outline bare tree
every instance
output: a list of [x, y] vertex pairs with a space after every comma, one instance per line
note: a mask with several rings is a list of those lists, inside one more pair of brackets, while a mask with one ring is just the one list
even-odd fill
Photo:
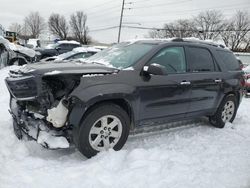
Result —
[[193, 21], [194, 23], [197, 36], [199, 38], [203, 40], [209, 39], [213, 40], [217, 38], [220, 34], [220, 30], [222, 30], [225, 26], [224, 22], [224, 18], [221, 12], [220, 11], [212, 10], [207, 10], [209, 11], [202, 12], [197, 15], [199, 16], [194, 17]]
[[16, 32], [18, 34], [16, 35], [20, 35], [22, 31], [22, 26], [18, 23], [13, 23], [9, 26], [9, 30], [13, 32]]
[[68, 32], [69, 30], [67, 22], [64, 16], [59, 14], [53, 14], [55, 13], [51, 14], [48, 21], [48, 25], [51, 32], [53, 34], [61, 38], [62, 39], [66, 39], [68, 35]]
[[40, 12], [32, 12], [27, 16], [25, 17], [24, 21], [27, 28], [27, 31], [30, 36], [30, 37], [34, 38], [38, 38], [40, 34], [41, 34], [44, 29], [45, 31], [46, 25], [44, 19], [39, 13]]
[[178, 37], [182, 38], [195, 36], [194, 35], [194, 25], [192, 21], [193, 20], [181, 19], [174, 22], [167, 24], [165, 24], [165, 30], [166, 28], [169, 36], [170, 37]]
[[246, 52], [250, 52], [250, 32], [248, 32], [244, 38], [244, 45], [245, 43], [244, 50]]
[[86, 24], [87, 20], [87, 15], [82, 11], [77, 11], [76, 13], [71, 15], [70, 19], [70, 23], [71, 29], [74, 35], [74, 36], [80, 43], [85, 44], [89, 44], [91, 39], [90, 38], [88, 35], [89, 31], [89, 30]]
[[166, 38], [167, 36], [167, 35], [165, 31], [166, 30], [154, 30], [150, 31], [148, 35], [149, 35], [150, 38]]
[[149, 35], [152, 38], [167, 38], [178, 37], [182, 38], [186, 37], [190, 37], [194, 36], [195, 31], [194, 30], [194, 25], [192, 21], [193, 20], [181, 19], [170, 23], [167, 23], [165, 24], [163, 29], [159, 30], [155, 30], [150, 32]]
[[234, 51], [240, 50], [240, 48], [244, 48], [244, 43], [246, 44], [245, 48], [248, 48], [249, 44], [249, 37], [248, 33], [250, 32], [250, 21], [249, 16], [247, 12], [239, 11], [237, 11], [237, 12], [230, 20], [226, 21], [226, 26], [227, 24], [225, 31], [221, 33], [221, 36], [225, 44], [226, 45], [232, 49]]

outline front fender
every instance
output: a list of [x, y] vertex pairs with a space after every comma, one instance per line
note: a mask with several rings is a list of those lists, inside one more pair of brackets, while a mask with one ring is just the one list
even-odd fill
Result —
[[77, 97], [79, 99], [87, 106], [90, 106], [97, 102], [101, 100], [120, 98], [124, 99], [128, 101], [133, 101], [134, 96], [135, 92], [135, 88], [129, 85], [125, 84], [105, 84], [100, 84], [87, 87], [82, 87], [80, 84], [71, 94], [71, 96]]
[[129, 104], [132, 111], [133, 116], [135, 119], [134, 109], [140, 105], [135, 104], [137, 103], [135, 89], [134, 87], [126, 85], [127, 84], [102, 84], [86, 87], [81, 86], [81, 84], [70, 94], [70, 98], [74, 99], [74, 105], [69, 115], [68, 120], [69, 118], [69, 123], [74, 126], [73, 130], [73, 134], [74, 142], [77, 143], [79, 129], [82, 118], [89, 108], [95, 104], [104, 101], [111, 101], [117, 99], [123, 99]]

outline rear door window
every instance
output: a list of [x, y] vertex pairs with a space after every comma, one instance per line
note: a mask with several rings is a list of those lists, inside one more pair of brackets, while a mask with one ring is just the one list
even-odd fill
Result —
[[187, 47], [187, 52], [188, 68], [188, 72], [210, 72], [215, 71], [215, 66], [213, 57], [208, 49], [204, 48], [194, 47]]
[[219, 55], [225, 66], [229, 71], [240, 70], [240, 64], [233, 53], [229, 51], [217, 50], [217, 52]]

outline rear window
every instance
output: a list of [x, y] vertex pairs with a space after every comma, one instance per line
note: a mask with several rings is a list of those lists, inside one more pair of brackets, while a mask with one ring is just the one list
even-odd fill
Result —
[[219, 50], [217, 51], [220, 57], [225, 65], [226, 68], [231, 71], [238, 70], [240, 70], [240, 65], [234, 54], [231, 52], [223, 51]]

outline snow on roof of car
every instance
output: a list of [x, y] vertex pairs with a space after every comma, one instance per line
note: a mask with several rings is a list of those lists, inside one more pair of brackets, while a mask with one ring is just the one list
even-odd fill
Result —
[[63, 41], [59, 41], [56, 43], [63, 44], [76, 44], [80, 45], [80, 43], [76, 41], [72, 40], [71, 41], [65, 40], [61, 40]]
[[73, 51], [76, 52], [98, 52], [102, 50], [98, 49], [97, 49], [93, 47], [76, 47], [78, 48], [74, 48]]
[[34, 50], [26, 47], [23, 47], [23, 46], [12, 43], [9, 43], [9, 46], [12, 51], [14, 51], [22, 53], [30, 57], [35, 57], [36, 53]]
[[34, 57], [36, 54], [37, 53], [33, 50], [26, 47], [24, 47], [20, 45], [15, 44], [10, 42], [6, 39], [4, 37], [0, 36], [0, 43], [2, 43], [6, 48], [16, 52], [19, 52], [24, 54], [30, 57]]
[[224, 47], [224, 44], [219, 42], [220, 41], [206, 40], [202, 40], [198, 38], [194, 37], [190, 37], [182, 38], [175, 37], [171, 38], [143, 38], [133, 39], [125, 41], [123, 42], [128, 42], [133, 43], [141, 41], [149, 42], [153, 41], [152, 42], [182, 42], [182, 41], [185, 42], [191, 42], [205, 44], [212, 45], [220, 47]]
[[87, 51], [94, 52], [100, 52], [101, 50], [102, 49], [98, 49], [94, 47], [89, 47], [88, 46]]
[[106, 49], [110, 46], [93, 46], [94, 48], [102, 50]]
[[163, 41], [169, 42], [173, 40], [174, 39], [178, 39], [176, 38], [139, 38], [135, 39], [130, 39], [123, 42], [128, 42], [133, 43], [141, 41], [160, 41], [165, 42]]
[[4, 37], [0, 36], [0, 44], [3, 44], [5, 47], [6, 48], [10, 49], [9, 44], [10, 42], [6, 39]]

